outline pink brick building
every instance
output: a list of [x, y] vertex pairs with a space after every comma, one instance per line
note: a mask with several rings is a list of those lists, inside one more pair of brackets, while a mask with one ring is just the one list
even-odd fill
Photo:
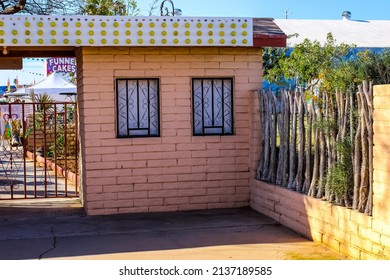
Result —
[[[21, 64], [21, 57], [76, 57], [78, 70], [77, 74], [80, 146], [80, 193], [83, 205], [88, 215], [146, 212], [176, 211], [249, 206], [306, 236], [354, 258], [367, 259], [385, 259], [389, 257], [389, 193], [386, 183], [390, 173], [387, 164], [374, 164], [374, 205], [372, 217], [320, 201], [265, 183], [254, 180], [260, 153], [261, 135], [258, 93], [262, 85], [262, 47], [285, 47], [286, 35], [269, 19], [233, 18], [137, 17], [45, 16], [3, 16], [0, 20], [0, 45], [7, 54], [2, 60], [2, 66]], [[389, 96], [389, 86], [382, 86], [375, 89], [374, 161], [386, 163], [382, 158], [389, 148], [387, 144], [388, 119], [384, 117], [389, 104], [381, 100]]]
[[2, 16], [0, 29], [5, 30], [0, 37], [0, 45], [7, 48], [9, 57], [43, 57], [76, 56], [78, 70], [77, 74], [80, 146], [80, 193], [84, 207], [88, 215], [205, 209], [249, 206], [250, 197], [249, 183], [254, 174], [259, 155], [260, 131], [254, 128], [259, 122], [257, 92], [261, 88], [262, 76], [262, 47], [285, 46], [287, 37], [270, 19], [230, 18], [139, 17], [61, 16]]
[[[166, 47], [162, 46], [134, 47], [84, 47], [77, 50], [78, 76], [80, 119], [80, 131], [82, 142], [82, 195], [86, 211], [89, 215], [124, 213], [191, 210], [249, 206], [249, 182], [256, 168], [260, 146], [260, 131], [252, 128], [258, 121], [258, 103], [256, 93], [261, 87], [262, 77], [262, 46], [284, 46], [286, 37], [281, 33], [274, 35], [268, 33], [268, 27], [272, 26], [272, 21], [259, 19], [257, 24], [266, 23], [267, 27], [255, 26], [253, 47], [213, 46], [194, 46]], [[150, 110], [158, 110], [150, 124], [142, 124], [141, 116], [130, 116], [128, 111], [118, 112], [119, 107], [138, 107], [137, 113], [150, 114]], [[152, 95], [150, 109], [145, 112], [139, 102], [146, 102], [139, 94], [145, 90]], [[137, 125], [127, 122], [131, 117], [133, 122], [139, 121]], [[121, 113], [126, 115], [122, 122]]]
[[[256, 167], [254, 156], [260, 142], [259, 138], [251, 128], [251, 123], [257, 118], [254, 94], [261, 86], [261, 48], [227, 48], [215, 47], [201, 48], [179, 47], [175, 48], [149, 47], [147, 48], [84, 48], [77, 52], [77, 58], [83, 62], [79, 68], [78, 83], [84, 93], [79, 97], [80, 115], [80, 127], [82, 143], [82, 179], [84, 203], [88, 214], [106, 214], [136, 212], [174, 211], [229, 207], [239, 207], [249, 205], [249, 179]], [[159, 89], [159, 137], [118, 137], [116, 93], [118, 89], [115, 83], [119, 79], [136, 78], [143, 82], [145, 78], [155, 79]], [[205, 79], [204, 82], [224, 80], [232, 90], [232, 105], [233, 129], [226, 135], [194, 135], [193, 106], [193, 90], [192, 83], [194, 78]]]

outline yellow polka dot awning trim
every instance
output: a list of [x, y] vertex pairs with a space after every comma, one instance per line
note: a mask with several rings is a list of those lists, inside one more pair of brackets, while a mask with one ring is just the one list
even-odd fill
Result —
[[253, 22], [252, 18], [169, 17], [153, 17], [97, 16], [52, 16], [24, 15], [0, 15], [0, 46], [160, 46], [245, 46], [249, 47], [253, 46]]

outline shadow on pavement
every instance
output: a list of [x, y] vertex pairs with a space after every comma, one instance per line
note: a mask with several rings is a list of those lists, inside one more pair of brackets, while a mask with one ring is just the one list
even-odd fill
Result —
[[85, 216], [57, 217], [34, 219], [35, 218], [4, 221], [0, 223], [0, 259], [78, 258], [83, 259], [284, 259], [289, 252], [298, 246], [307, 253], [317, 251], [332, 255], [325, 258], [337, 259], [341, 256], [331, 254], [326, 248], [311, 242], [279, 224], [275, 221], [248, 208], [239, 209], [225, 209], [185, 212], [134, 214], [89, 217]]

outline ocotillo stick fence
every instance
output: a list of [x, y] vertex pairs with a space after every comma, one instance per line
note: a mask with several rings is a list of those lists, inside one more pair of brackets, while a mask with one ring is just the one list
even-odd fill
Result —
[[293, 92], [282, 90], [276, 94], [269, 91], [260, 93], [261, 122], [262, 126], [262, 153], [257, 172], [257, 179], [277, 184], [289, 189], [357, 210], [371, 215], [372, 206], [373, 156], [373, 88], [372, 83], [364, 82], [358, 89], [356, 93], [347, 93], [337, 92], [333, 93], [323, 92], [309, 96], [299, 89]]

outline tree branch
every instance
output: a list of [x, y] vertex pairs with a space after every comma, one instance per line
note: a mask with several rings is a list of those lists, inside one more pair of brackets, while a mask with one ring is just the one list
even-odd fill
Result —
[[[9, 6], [4, 9], [0, 12], [0, 14], [14, 14], [24, 9], [27, 0], [18, 0], [20, 1], [16, 4], [12, 6]], [[6, 7], [4, 5], [4, 1], [2, 1], [2, 7]]]

